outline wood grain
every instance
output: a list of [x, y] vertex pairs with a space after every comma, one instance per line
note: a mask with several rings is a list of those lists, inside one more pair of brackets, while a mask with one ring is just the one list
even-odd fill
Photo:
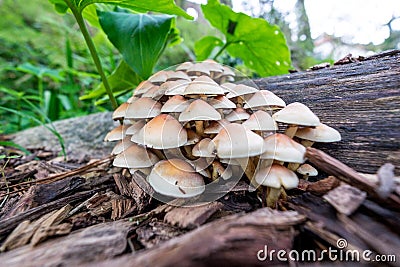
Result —
[[333, 66], [329, 68], [313, 71], [300, 72], [286, 75], [254, 80], [255, 84], [261, 89], [269, 90], [275, 93], [288, 103], [295, 102], [302, 102], [311, 108], [323, 122], [339, 130], [342, 136], [342, 142], [330, 144], [318, 144], [314, 146], [321, 149], [360, 172], [375, 173], [382, 164], [389, 162], [396, 166], [395, 174], [400, 175], [400, 50], [394, 50], [366, 58], [362, 61], [344, 65]]

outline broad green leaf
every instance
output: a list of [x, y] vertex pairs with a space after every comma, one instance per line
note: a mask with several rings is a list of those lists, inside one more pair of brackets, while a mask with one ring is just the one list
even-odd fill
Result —
[[116, 12], [99, 12], [99, 20], [102, 27], [109, 39], [122, 55], [127, 64], [143, 79], [147, 79], [151, 74], [156, 63], [166, 46], [174, 19], [174, 17], [167, 15], [132, 14]]
[[[108, 80], [113, 93], [116, 93], [130, 89], [132, 89], [141, 81], [137, 74], [127, 65], [125, 61], [122, 60], [118, 66], [113, 72], [112, 74], [108, 76]], [[80, 97], [80, 100], [92, 99], [93, 98], [98, 98], [106, 94], [106, 91], [102, 82], [95, 89], [87, 94]]]
[[209, 0], [207, 4], [202, 6], [202, 10], [206, 19], [215, 27], [223, 33], [226, 37], [227, 51], [231, 56], [241, 58], [246, 66], [254, 70], [262, 76], [275, 75], [287, 73], [291, 66], [290, 53], [283, 34], [276, 25], [271, 25], [265, 20], [261, 18], [253, 18], [243, 13], [237, 13], [233, 11], [226, 5], [220, 4], [218, 0]]
[[206, 36], [196, 42], [194, 48], [197, 60], [200, 61], [204, 60], [212, 56], [213, 53], [216, 47], [221, 47], [225, 44], [223, 41], [217, 37], [213, 36]]
[[67, 12], [68, 8], [68, 6], [64, 0], [49, 0], [50, 3], [54, 4], [54, 7], [56, 11], [63, 14]]

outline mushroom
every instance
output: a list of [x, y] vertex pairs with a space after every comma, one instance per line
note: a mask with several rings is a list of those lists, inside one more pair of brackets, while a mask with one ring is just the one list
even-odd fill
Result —
[[320, 120], [308, 107], [303, 104], [298, 102], [294, 102], [286, 106], [286, 107], [272, 115], [272, 116], [275, 121], [284, 123], [288, 124], [285, 134], [292, 138], [296, 133], [298, 126], [303, 126], [314, 127], [320, 125]]
[[273, 159], [278, 161], [285, 162], [303, 163], [305, 160], [304, 156], [306, 151], [305, 147], [298, 143], [294, 141], [286, 135], [280, 133], [276, 133], [269, 136], [264, 139], [265, 143], [264, 144], [266, 148], [264, 153], [259, 157], [262, 159]]
[[215, 108], [221, 115], [222, 117], [224, 114], [223, 110], [228, 110], [228, 112], [232, 109], [236, 108], [236, 104], [230, 100], [226, 97], [221, 95], [210, 99], [208, 102], [211, 106]]
[[143, 93], [147, 92], [150, 88], [154, 86], [155, 85], [148, 80], [144, 80], [146, 81], [142, 81], [136, 88], [133, 93], [133, 96], [138, 97], [140, 97]]
[[131, 136], [125, 136], [124, 138], [115, 145], [111, 153], [113, 155], [117, 155], [124, 151], [132, 145], [135, 144], [131, 142]]
[[107, 134], [104, 139], [104, 141], [119, 141], [123, 139], [125, 137], [127, 129], [132, 125], [124, 124], [126, 125], [120, 125], [115, 128], [109, 132]]
[[151, 120], [136, 134], [132, 135], [132, 142], [144, 145], [147, 147], [158, 149], [163, 149], [176, 148], [184, 145], [187, 141], [187, 132], [177, 120], [171, 116], [167, 114], [161, 114]]
[[286, 106], [285, 102], [279, 97], [277, 96], [273, 93], [267, 90], [261, 90], [256, 92], [255, 92], [249, 100], [245, 102], [244, 108], [246, 109], [259, 110], [269, 110], [280, 109]]
[[316, 176], [318, 175], [318, 171], [314, 167], [309, 164], [303, 164], [298, 167], [296, 171], [297, 172], [302, 175], [304, 180], [308, 180], [308, 177], [311, 176]]
[[246, 85], [240, 84], [232, 88], [233, 89], [227, 88], [231, 91], [225, 96], [230, 99], [232, 98], [236, 98], [237, 105], [238, 107], [242, 107], [243, 105], [243, 101], [246, 100], [247, 96], [251, 95], [257, 92], [258, 91], [257, 89]]
[[161, 113], [169, 113], [175, 117], [178, 117], [180, 113], [184, 111], [190, 104], [190, 102], [182, 96], [180, 95], [176, 95], [172, 97], [169, 100], [165, 102], [161, 109]]
[[221, 129], [222, 129], [227, 125], [231, 123], [229, 121], [225, 119], [220, 119], [222, 120], [214, 121], [210, 122], [208, 126], [208, 127], [205, 128], [204, 131], [205, 134], [210, 135], [210, 137], [219, 133]]
[[229, 167], [225, 168], [223, 166], [219, 161], [215, 160], [214, 160], [212, 164], [212, 171], [213, 169], [212, 175], [212, 179], [213, 181], [219, 179], [217, 178], [221, 177], [225, 180], [227, 180], [232, 177], [232, 171]]
[[230, 122], [235, 122], [247, 120], [250, 116], [243, 108], [239, 107], [238, 107], [226, 116], [225, 115], [225, 119], [229, 121]]
[[304, 139], [300, 142], [306, 147], [312, 146], [314, 142], [334, 142], [339, 141], [341, 140], [341, 136], [339, 132], [333, 128], [329, 126], [322, 123], [321, 124], [317, 126], [314, 128], [302, 128], [298, 129], [295, 135], [297, 137], [302, 139]]
[[143, 97], [129, 104], [129, 106], [126, 110], [126, 113], [125, 118], [128, 119], [144, 119], [151, 118], [155, 117], [161, 113], [161, 110], [162, 104], [150, 98], [144, 97]]
[[215, 146], [214, 144], [210, 138], [205, 138], [201, 140], [201, 141], [194, 145], [193, 149], [192, 150], [192, 155], [196, 157], [207, 157], [214, 158], [215, 156], [214, 149], [215, 151]]
[[167, 81], [169, 71], [165, 71], [164, 70], [157, 72], [150, 77], [149, 77], [148, 81], [149, 81], [154, 84], [158, 85], [162, 83]]
[[129, 106], [129, 103], [126, 102], [122, 104], [113, 112], [112, 118], [113, 120], [117, 120], [124, 119], [124, 118], [126, 115], [126, 111]]
[[224, 90], [213, 80], [210, 77], [206, 76], [200, 76], [193, 80], [185, 89], [182, 95], [193, 98], [197, 98], [199, 97], [205, 100], [208, 96], [224, 95]]
[[145, 147], [137, 144], [132, 143], [132, 145], [121, 153], [116, 156], [113, 162], [113, 166], [124, 168], [145, 168], [153, 166], [159, 159], [156, 155], [149, 151], [147, 151]]
[[220, 120], [222, 115], [206, 102], [200, 99], [194, 101], [180, 114], [179, 119], [180, 122], [184, 122], [195, 121], [196, 133], [201, 136], [203, 135], [204, 131], [203, 122], [205, 121]]
[[182, 71], [172, 71], [167, 73], [167, 80], [165, 81], [171, 81], [182, 80], [191, 81], [190, 77], [184, 72]]
[[186, 62], [182, 63], [176, 67], [176, 71], [185, 71], [186, 73], [187, 69], [188, 69], [194, 65], [192, 62]]
[[234, 81], [234, 76], [236, 76], [234, 71], [230, 68], [226, 66], [223, 66], [223, 72], [216, 76], [215, 79], [216, 79], [220, 82], [218, 83], [223, 83], [227, 82]]
[[208, 66], [204, 64], [200, 63], [194, 63], [193, 65], [188, 68], [187, 67], [186, 73], [190, 76], [201, 76], [203, 75], [210, 76], [210, 72]]
[[186, 88], [189, 84], [189, 82], [185, 80], [177, 80], [175, 81], [169, 81], [161, 85], [162, 88], [165, 89], [165, 94], [166, 96], [183, 95], [184, 92]]
[[268, 189], [266, 202], [268, 207], [275, 207], [278, 200], [281, 194], [281, 188], [290, 189], [296, 188], [298, 186], [299, 180], [296, 174], [292, 171], [281, 165], [277, 164], [272, 164], [271, 168], [264, 168], [259, 170], [255, 175], [255, 179], [257, 183], [267, 187]]
[[139, 120], [135, 122], [131, 125], [130, 126], [126, 131], [126, 135], [133, 135], [137, 133], [143, 128], [146, 123], [147, 122], [143, 119], [144, 120]]
[[278, 130], [278, 128], [277, 124], [267, 112], [260, 110], [259, 110], [250, 115], [250, 116], [246, 121], [242, 123], [244, 126], [250, 130], [256, 131], [260, 136], [265, 137], [260, 133], [263, 132], [274, 132]]
[[172, 159], [168, 160], [163, 160], [158, 162], [153, 168], [147, 179], [149, 183], [155, 191], [163, 195], [180, 198], [187, 198], [197, 196], [204, 192], [205, 188], [203, 177], [195, 171], [195, 169], [188, 163], [180, 159]]

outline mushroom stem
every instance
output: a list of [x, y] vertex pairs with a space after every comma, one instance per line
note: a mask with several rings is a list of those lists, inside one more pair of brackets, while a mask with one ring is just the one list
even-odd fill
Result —
[[281, 194], [281, 188], [276, 188], [270, 187], [268, 188], [267, 201], [267, 207], [273, 208], [275, 207], [278, 200]]
[[197, 134], [200, 136], [202, 136], [204, 133], [204, 126], [203, 128], [204, 122], [202, 121], [195, 121], [196, 133]]
[[183, 146], [183, 148], [185, 152], [186, 155], [185, 155], [188, 159], [193, 160], [194, 160], [198, 157], [193, 156], [192, 151], [192, 146], [188, 145], [187, 146]]
[[293, 138], [295, 135], [298, 128], [298, 126], [296, 125], [289, 125], [285, 131], [285, 133], [288, 137]]
[[304, 173], [303, 178], [305, 181], [309, 181], [308, 180], [309, 175], [305, 174]]
[[239, 159], [235, 159], [240, 165], [242, 169], [245, 173], [246, 177], [248, 178], [250, 182], [254, 183], [253, 180], [254, 180], [253, 178], [256, 168], [256, 167], [251, 158], [237, 158]]
[[164, 160], [165, 158], [165, 157], [162, 151], [157, 149], [152, 148], [148, 149], [155, 154], [160, 160]]
[[314, 143], [314, 141], [306, 140], [302, 140], [301, 143], [304, 147], [311, 147]]
[[243, 98], [240, 96], [238, 96], [237, 99], [237, 107], [241, 107], [239, 108], [243, 107]]
[[287, 168], [293, 171], [295, 171], [299, 168], [300, 164], [298, 163], [292, 163], [292, 162], [288, 164]]

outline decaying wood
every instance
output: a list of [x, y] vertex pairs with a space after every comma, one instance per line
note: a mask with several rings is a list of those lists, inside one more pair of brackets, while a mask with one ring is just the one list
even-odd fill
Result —
[[386, 203], [390, 205], [396, 209], [400, 209], [400, 197], [394, 193], [390, 194], [387, 198], [383, 198], [379, 195], [377, 191], [378, 187], [350, 167], [320, 150], [315, 148], [308, 147], [306, 151], [306, 157], [314, 166], [323, 171], [345, 182], [358, 188], [363, 191], [367, 192], [369, 196], [381, 202]]
[[301, 72], [285, 75], [254, 80], [255, 84], [262, 89], [270, 90], [275, 93], [288, 103], [295, 102], [301, 102], [309, 106], [314, 113], [318, 115], [321, 121], [339, 130], [342, 136], [342, 141], [330, 144], [317, 144], [316, 147], [328, 152], [334, 157], [360, 172], [375, 173], [385, 162], [390, 162], [396, 166], [395, 174], [400, 176], [400, 130], [400, 118], [399, 114], [400, 106], [400, 51], [396, 50], [375, 55], [358, 62], [312, 71]]
[[352, 214], [356, 209], [358, 209], [366, 198], [367, 194], [365, 192], [346, 184], [344, 184], [330, 191], [322, 197], [326, 200], [339, 212], [348, 215]]
[[303, 222], [305, 218], [295, 212], [283, 212], [273, 211], [267, 208], [263, 208], [248, 214], [238, 214], [229, 216], [204, 225], [188, 233], [168, 241], [153, 249], [124, 256], [99, 263], [87, 264], [91, 266], [193, 266], [261, 266], [280, 263], [275, 259], [272, 261], [259, 261], [257, 258], [257, 252], [268, 246], [268, 250], [274, 249], [278, 250], [282, 249], [287, 250], [291, 248], [296, 234], [293, 226]]

